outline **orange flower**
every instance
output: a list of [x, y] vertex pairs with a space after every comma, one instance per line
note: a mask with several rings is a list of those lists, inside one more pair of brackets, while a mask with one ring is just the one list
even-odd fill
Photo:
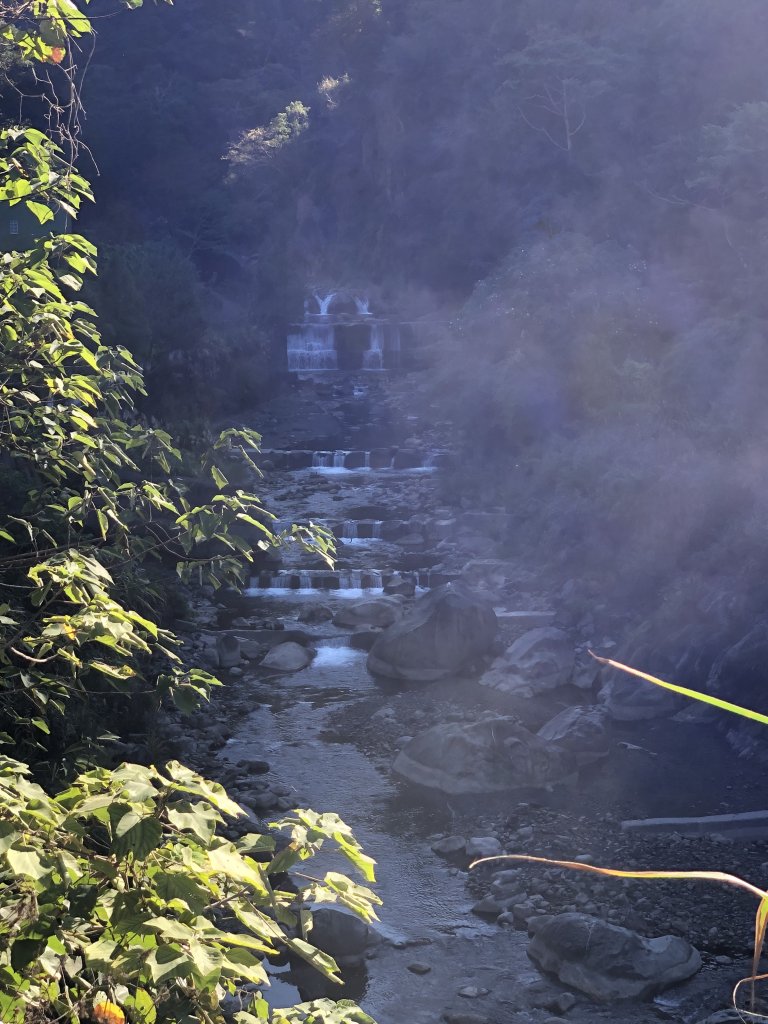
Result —
[[120, 1007], [114, 1003], [106, 1001], [94, 1005], [91, 1014], [92, 1019], [99, 1024], [125, 1024], [126, 1019], [124, 1013]]

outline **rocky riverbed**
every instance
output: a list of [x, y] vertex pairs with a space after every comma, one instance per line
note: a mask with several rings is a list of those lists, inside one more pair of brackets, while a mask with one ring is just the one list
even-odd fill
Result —
[[[756, 763], [735, 759], [727, 737], [710, 722], [686, 716], [645, 684], [624, 685], [589, 661], [587, 647], [611, 654], [622, 643], [622, 620], [590, 611], [590, 582], [554, 580], [504, 556], [505, 511], [451, 505], [438, 464], [449, 462], [447, 426], [432, 424], [407, 381], [367, 380], [339, 378], [318, 386], [305, 381], [266, 414], [263, 497], [280, 519], [323, 521], [341, 540], [335, 574], [298, 552], [262, 566], [246, 595], [195, 595], [187, 636], [187, 655], [217, 667], [227, 685], [207, 708], [184, 720], [169, 719], [163, 742], [221, 781], [261, 821], [297, 804], [341, 813], [376, 860], [384, 907], [377, 936], [347, 940], [347, 993], [383, 1024], [442, 1021], [448, 1024], [539, 1024], [670, 1020], [694, 1024], [729, 1006], [732, 985], [746, 974], [755, 904], [744, 894], [705, 883], [624, 881], [503, 860], [468, 871], [475, 855], [505, 853], [564, 858], [628, 869], [714, 869], [739, 873], [757, 883], [768, 876], [768, 841], [710, 836], [648, 835], [621, 829], [625, 819], [758, 810], [763, 772]], [[320, 993], [319, 981], [289, 964], [276, 971], [273, 1001], [282, 1005]]]

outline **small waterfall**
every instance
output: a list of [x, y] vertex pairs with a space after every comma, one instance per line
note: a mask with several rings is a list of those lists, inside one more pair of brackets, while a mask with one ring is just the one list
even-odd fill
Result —
[[329, 314], [330, 307], [337, 294], [336, 292], [332, 292], [323, 297], [317, 294], [314, 296], [318, 304], [320, 316], [328, 316]]
[[313, 468], [328, 468], [333, 465], [334, 452], [326, 451], [318, 451], [313, 454]]
[[292, 324], [287, 339], [288, 370], [295, 373], [319, 371], [377, 371], [396, 369], [400, 367], [401, 325], [391, 320], [387, 314], [378, 310], [372, 312], [370, 299], [367, 294], [356, 295], [349, 289], [340, 289], [323, 294], [317, 293], [304, 300], [304, 317], [302, 322]]
[[396, 324], [391, 324], [390, 327], [389, 348], [391, 352], [400, 354], [401, 349], [401, 333], [400, 326]]
[[[384, 576], [392, 570], [363, 568], [338, 570], [320, 569], [302, 570], [298, 569], [264, 570], [252, 578], [249, 591], [254, 596], [265, 591], [272, 591], [277, 596], [289, 598], [292, 592], [298, 591], [316, 595], [324, 591], [332, 594], [337, 591], [359, 592], [382, 590], [384, 583]], [[416, 581], [420, 589], [429, 588], [456, 577], [440, 573], [434, 573], [428, 570], [404, 574]]]
[[287, 350], [289, 371], [294, 372], [305, 370], [336, 370], [338, 365], [335, 335], [335, 328], [331, 325], [303, 324], [299, 326], [299, 331], [288, 336]]
[[333, 468], [344, 468], [346, 458], [349, 453], [348, 451], [338, 451], [333, 454]]
[[372, 523], [372, 538], [378, 540], [382, 540], [382, 533], [383, 521], [377, 520]]
[[382, 370], [384, 366], [384, 346], [385, 340], [384, 325], [379, 323], [371, 324], [369, 349], [363, 353], [363, 370]]
[[365, 451], [365, 457], [364, 468], [368, 470], [370, 469], [370, 463], [371, 455], [370, 451]]
[[343, 523], [342, 532], [342, 539], [346, 541], [355, 540], [359, 540], [358, 525], [357, 521], [352, 520], [348, 520]]

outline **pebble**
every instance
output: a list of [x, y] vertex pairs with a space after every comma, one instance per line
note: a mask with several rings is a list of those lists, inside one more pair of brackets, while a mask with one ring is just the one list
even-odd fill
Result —
[[255, 774], [264, 774], [270, 771], [270, 766], [268, 762], [260, 759], [244, 759], [237, 762], [237, 767], [246, 770]]
[[465, 986], [458, 990], [458, 995], [464, 998], [471, 999], [475, 999], [487, 995], [490, 991], [487, 989], [474, 986]]
[[481, 916], [490, 916], [497, 917], [502, 910], [502, 906], [497, 900], [492, 897], [485, 897], [474, 904], [472, 908], [472, 913]]
[[431, 966], [422, 962], [414, 962], [407, 965], [407, 969], [412, 973], [418, 975], [425, 975], [431, 971]]

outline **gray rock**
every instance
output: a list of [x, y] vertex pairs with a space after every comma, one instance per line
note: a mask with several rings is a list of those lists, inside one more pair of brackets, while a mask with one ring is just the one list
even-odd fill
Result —
[[272, 648], [262, 661], [260, 666], [276, 671], [292, 673], [302, 670], [312, 663], [314, 655], [313, 651], [293, 642], [279, 644]]
[[608, 754], [610, 739], [607, 727], [609, 716], [607, 709], [603, 707], [585, 706], [575, 706], [564, 710], [544, 725], [537, 733], [538, 737], [548, 743], [554, 744], [571, 758], [576, 768], [592, 763]]
[[381, 634], [381, 630], [374, 627], [362, 627], [355, 630], [349, 638], [349, 646], [354, 649], [369, 652], [378, 638]]
[[558, 990], [546, 982], [538, 981], [526, 986], [526, 994], [531, 1006], [535, 1008], [547, 1010], [561, 1015], [567, 1013], [578, 1001], [572, 993]]
[[386, 629], [374, 645], [368, 657], [368, 667], [372, 674], [406, 681], [427, 682], [457, 673], [491, 650], [497, 631], [496, 617], [491, 604], [462, 584], [448, 583], [420, 597], [398, 622]]
[[574, 671], [571, 680], [571, 684], [580, 689], [591, 690], [595, 687], [601, 674], [601, 665], [590, 655], [586, 651], [576, 656]]
[[382, 596], [376, 597], [364, 598], [346, 603], [334, 615], [333, 624], [339, 627], [352, 628], [364, 626], [388, 627], [397, 621], [402, 613], [402, 605], [392, 597]]
[[503, 589], [510, 579], [519, 570], [517, 564], [507, 561], [489, 558], [476, 558], [466, 563], [463, 567], [461, 573], [462, 581], [469, 586], [493, 595], [501, 594]]
[[376, 936], [366, 923], [351, 913], [333, 908], [323, 907], [312, 912], [313, 926], [307, 938], [311, 943], [330, 955], [340, 963], [350, 964], [364, 959], [366, 951]]
[[333, 619], [333, 611], [328, 605], [318, 604], [302, 608], [298, 616], [298, 621], [304, 624], [312, 625], [327, 622]]
[[554, 974], [565, 984], [585, 993], [597, 1001], [610, 1002], [616, 1000], [649, 998], [674, 984], [689, 978], [701, 967], [701, 956], [685, 939], [670, 935], [649, 939], [629, 930], [582, 913], [565, 913], [532, 923], [533, 938], [529, 946], [529, 955], [543, 970]]
[[574, 669], [575, 657], [573, 645], [565, 632], [554, 627], [541, 627], [527, 632], [517, 639], [480, 679], [481, 684], [511, 695], [529, 697], [567, 684], [570, 680]]
[[241, 659], [240, 642], [235, 636], [224, 634], [216, 637], [216, 648], [219, 667], [226, 669], [232, 668], [240, 665]]
[[431, 966], [422, 962], [414, 962], [407, 965], [407, 969], [412, 973], [419, 975], [425, 975], [431, 971]]
[[476, 837], [469, 839], [466, 845], [466, 850], [467, 856], [473, 859], [496, 856], [503, 853], [503, 848], [501, 843], [496, 837]]
[[[745, 636], [718, 657], [711, 669], [705, 691], [748, 707], [763, 708], [765, 688], [765, 667], [768, 656], [768, 627], [762, 624], [756, 626]], [[758, 723], [721, 714], [718, 724], [725, 729], [728, 742], [738, 756], [757, 759], [764, 763], [768, 762], [768, 751], [766, 747], [766, 727]]]
[[668, 717], [674, 714], [681, 706], [681, 701], [666, 691], [650, 683], [621, 674], [616, 671], [600, 690], [599, 698], [611, 717], [617, 721], [637, 721]]
[[472, 913], [482, 917], [491, 917], [496, 918], [502, 912], [503, 908], [502, 903], [491, 897], [485, 897], [474, 904], [472, 908]]
[[238, 770], [244, 770], [257, 775], [269, 773], [270, 767], [268, 762], [262, 759], [250, 758], [243, 758], [237, 762], [237, 766]]
[[218, 654], [215, 647], [205, 647], [202, 651], [199, 659], [201, 664], [206, 667], [215, 669], [220, 667]]
[[271, 811], [277, 806], [279, 799], [277, 795], [269, 790], [263, 792], [250, 794], [248, 798], [249, 805], [257, 812]]
[[416, 589], [416, 584], [413, 579], [404, 577], [399, 574], [395, 574], [385, 578], [384, 582], [383, 591], [385, 595], [394, 595], [408, 597], [413, 597]]
[[458, 990], [458, 995], [464, 998], [471, 999], [479, 998], [490, 993], [488, 989], [475, 986], [464, 986]]
[[466, 852], [466, 841], [463, 837], [455, 836], [449, 836], [434, 843], [431, 848], [437, 855], [447, 858], [453, 858], [459, 855], [465, 856]]
[[418, 736], [398, 753], [393, 771], [415, 784], [453, 794], [505, 792], [516, 788], [545, 787], [572, 774], [572, 768], [566, 765], [558, 751], [508, 717], [483, 718], [477, 723], [447, 722], [435, 726]]

